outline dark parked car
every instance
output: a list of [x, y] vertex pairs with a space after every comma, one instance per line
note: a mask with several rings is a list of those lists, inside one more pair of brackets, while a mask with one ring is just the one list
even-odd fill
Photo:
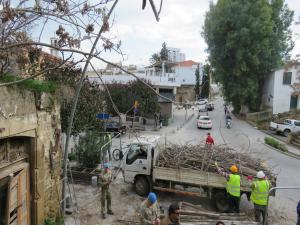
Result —
[[126, 132], [126, 127], [125, 125], [121, 126], [119, 122], [113, 121], [109, 122], [106, 125], [106, 132], [111, 132], [125, 134]]
[[206, 109], [209, 111], [213, 111], [214, 109], [214, 104], [210, 103], [207, 103], [206, 105]]

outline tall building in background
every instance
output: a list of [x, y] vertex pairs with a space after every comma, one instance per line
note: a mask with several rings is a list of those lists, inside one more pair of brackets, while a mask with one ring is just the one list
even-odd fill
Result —
[[[59, 58], [60, 57], [59, 55], [59, 51], [56, 49], [51, 48], [50, 50], [50, 54], [54, 56]], [[54, 37], [50, 38], [51, 47], [52, 46], [57, 47], [58, 44], [56, 43], [58, 42], [57, 38]]]
[[181, 53], [179, 48], [177, 48], [167, 47], [168, 51], [169, 51], [168, 54], [169, 61], [176, 62], [181, 62], [185, 61], [186, 57], [184, 53]]

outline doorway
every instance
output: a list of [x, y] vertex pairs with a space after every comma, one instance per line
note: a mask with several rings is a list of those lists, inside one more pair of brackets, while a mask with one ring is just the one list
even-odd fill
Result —
[[292, 94], [290, 101], [290, 110], [294, 110], [297, 109], [298, 105], [298, 96], [293, 96]]

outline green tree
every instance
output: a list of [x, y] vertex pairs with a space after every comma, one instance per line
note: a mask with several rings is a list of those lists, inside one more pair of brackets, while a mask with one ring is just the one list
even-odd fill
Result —
[[[103, 134], [99, 133], [99, 131], [87, 129], [84, 133], [86, 134], [83, 136], [79, 136], [79, 139], [78, 144], [75, 145], [75, 152], [77, 156], [78, 162], [83, 166], [89, 168], [93, 168], [98, 164], [101, 162], [101, 153], [100, 151], [102, 146], [107, 143], [109, 139], [108, 135]], [[104, 151], [108, 151], [108, 147], [103, 149]]]
[[[75, 115], [72, 133], [76, 134], [83, 131], [88, 128], [97, 127], [101, 129], [102, 125], [95, 116], [104, 111], [104, 101], [105, 99], [103, 93], [100, 89], [98, 83], [90, 83], [87, 79], [83, 84], [80, 97], [78, 102], [76, 114]], [[72, 102], [68, 98], [63, 98], [61, 109], [61, 121], [62, 131], [65, 132], [67, 128]]]
[[169, 51], [167, 48], [167, 46], [166, 42], [163, 42], [162, 47], [159, 53], [155, 53], [151, 56], [150, 61], [151, 64], [153, 64], [157, 62], [168, 61], [168, 57]]
[[150, 63], [153, 64], [157, 62], [160, 62], [161, 61], [160, 54], [159, 53], [155, 53], [151, 56], [150, 61]]
[[[133, 109], [134, 101], [137, 100], [139, 105], [137, 115], [146, 117], [148, 116], [152, 116], [159, 108], [157, 100], [157, 95], [152, 91], [148, 88], [145, 88], [145, 84], [137, 80], [126, 84], [114, 83], [107, 86], [109, 90], [114, 103], [117, 107], [119, 111], [124, 113], [128, 111], [128, 114], [133, 115]], [[107, 106], [108, 113], [115, 115], [117, 114], [114, 109], [111, 101], [107, 93], [104, 93]], [[150, 81], [144, 81], [146, 82], [151, 85]]]
[[289, 10], [283, 0], [274, 0], [270, 1], [262, 0], [219, 0], [215, 5], [211, 4], [209, 12], [206, 15], [203, 35], [208, 45], [209, 59], [210, 63], [214, 70], [214, 78], [222, 84], [224, 99], [233, 104], [235, 112], [239, 112], [248, 107], [251, 111], [259, 110], [261, 101], [262, 90], [265, 76], [269, 74], [271, 70], [279, 66], [288, 55], [293, 46], [291, 35], [290, 25], [293, 17], [293, 12]]
[[201, 88], [201, 97], [204, 98], [208, 98], [209, 96], [210, 86], [210, 82], [211, 68], [209, 64], [205, 64], [203, 67], [203, 72]]
[[195, 88], [195, 96], [199, 97], [200, 91], [200, 72], [199, 65], [198, 65], [195, 71], [195, 77], [196, 81]]
[[160, 57], [162, 61], [168, 61], [168, 56], [169, 50], [167, 49], [167, 45], [165, 41], [162, 45], [162, 48], [160, 52]]

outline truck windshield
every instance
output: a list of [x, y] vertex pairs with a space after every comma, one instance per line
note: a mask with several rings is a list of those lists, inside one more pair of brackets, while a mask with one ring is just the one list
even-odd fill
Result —
[[126, 158], [126, 164], [131, 164], [138, 159], [147, 159], [147, 145], [139, 144], [133, 144], [131, 145]]

